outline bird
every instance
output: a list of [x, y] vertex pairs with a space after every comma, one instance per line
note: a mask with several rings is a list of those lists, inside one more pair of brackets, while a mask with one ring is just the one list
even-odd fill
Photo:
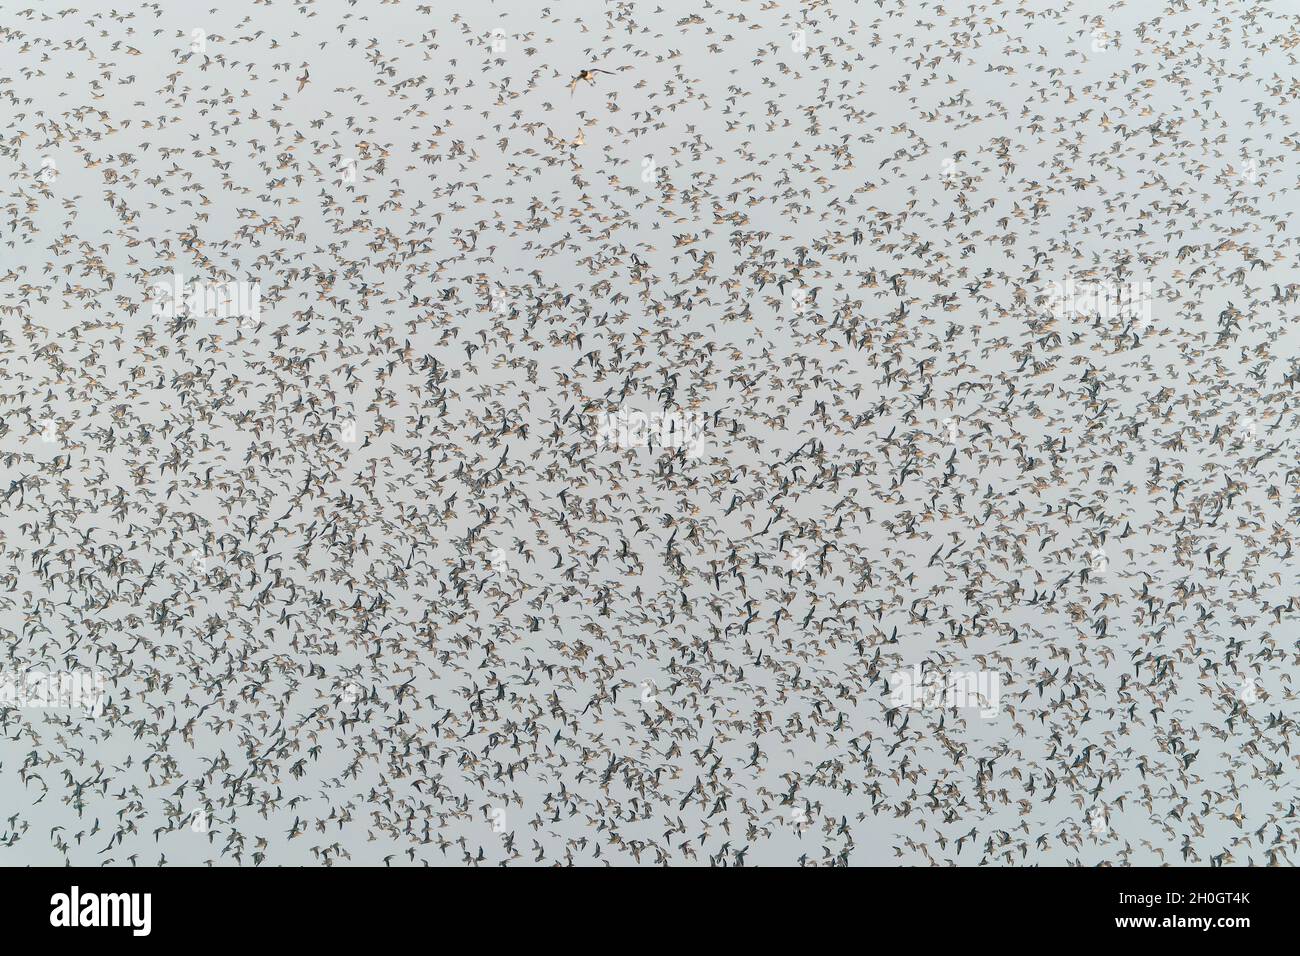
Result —
[[596, 74], [600, 73], [613, 75], [613, 71], [603, 69], [594, 67], [588, 67], [580, 70], [572, 79], [569, 84], [570, 91], [572, 95], [576, 89], [577, 83], [584, 82], [594, 86], [596, 79]]
[[1298, 356], [1292, 100], [1293, 17], [1253, 1], [1236, 18], [1136, 5], [1086, 16], [1037, 0], [961, 9], [923, 0], [910, 4], [718, 5], [527, 6], [503, 24], [473, 5], [377, 4], [361, 17], [284, 19], [258, 3], [227, 18], [145, 2], [131, 13], [18, 11], [6, 19], [7, 181], [0, 275], [0, 784], [0, 862], [21, 866], [1017, 866], [1287, 865], [1300, 837], [1294, 779]]

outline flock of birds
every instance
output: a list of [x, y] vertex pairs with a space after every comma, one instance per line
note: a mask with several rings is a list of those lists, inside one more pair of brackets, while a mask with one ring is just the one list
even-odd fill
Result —
[[[1296, 631], [1297, 356], [1297, 21], [1276, 3], [849, 0], [441, 4], [241, 0], [228, 4], [37, 5], [2, 18], [0, 198], [0, 664], [5, 674], [91, 672], [104, 680], [95, 708], [0, 705], [0, 863], [100, 865], [1288, 865], [1297, 862]], [[257, 285], [258, 309], [158, 311], [151, 289], [170, 282]], [[995, 674], [996, 701], [898, 700], [899, 672]], [[702, 419], [702, 446], [612, 439], [599, 421], [618, 411]], [[1149, 288], [1147, 315], [1052, 306], [1064, 282]]]

